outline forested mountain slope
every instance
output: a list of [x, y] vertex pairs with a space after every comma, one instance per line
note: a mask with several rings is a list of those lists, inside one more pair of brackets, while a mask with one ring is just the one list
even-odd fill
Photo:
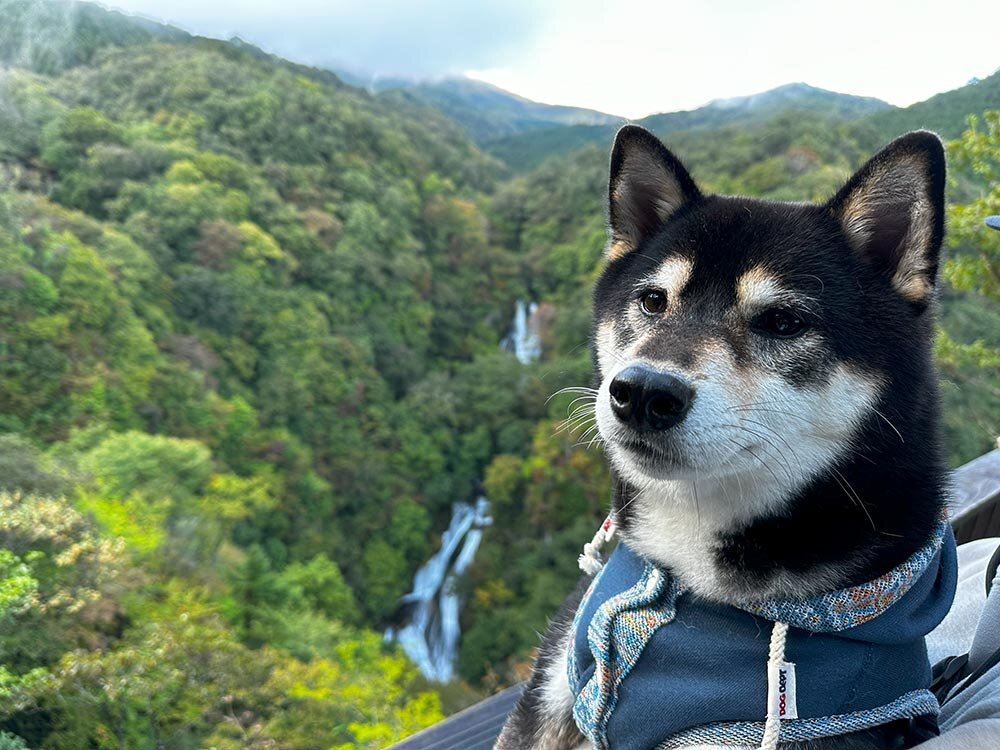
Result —
[[[5, 294], [0, 305], [0, 403], [4, 488], [28, 494], [5, 499], [20, 525], [5, 531], [3, 581], [24, 595], [3, 600], [3, 725], [35, 747], [80, 748], [112, 735], [135, 747], [230, 747], [248, 733], [283, 747], [381, 746], [439, 716], [436, 696], [413, 687], [414, 671], [368, 628], [387, 622], [453, 500], [469, 495], [499, 439], [513, 450], [527, 441], [532, 413], [519, 417], [525, 381], [516, 362], [496, 351], [519, 287], [516, 261], [488, 237], [482, 202], [498, 166], [471, 146], [458, 127], [422, 105], [382, 102], [328, 74], [284, 63], [242, 46], [199, 39], [94, 49], [81, 64], [0, 73], [0, 160], [4, 177], [0, 240]], [[33, 646], [39, 631], [47, 632], [45, 649]]]
[[933, 130], [950, 139], [958, 137], [965, 128], [968, 114], [980, 115], [987, 110], [1000, 109], [1000, 68], [991, 75], [980, 80], [974, 80], [962, 87], [938, 94], [908, 107], [874, 114], [869, 120], [883, 138], [891, 138], [894, 134], [920, 128]]

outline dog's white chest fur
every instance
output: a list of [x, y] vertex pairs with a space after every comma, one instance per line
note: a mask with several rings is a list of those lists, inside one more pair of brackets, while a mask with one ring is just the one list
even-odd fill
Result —
[[726, 601], [731, 595], [717, 561], [717, 549], [722, 535], [750, 520], [766, 508], [774, 508], [778, 488], [765, 478], [755, 479], [729, 477], [698, 482], [682, 481], [664, 481], [651, 483], [632, 500], [626, 510], [631, 519], [626, 541], [635, 552], [672, 571], [686, 588], [701, 596], [719, 601]]

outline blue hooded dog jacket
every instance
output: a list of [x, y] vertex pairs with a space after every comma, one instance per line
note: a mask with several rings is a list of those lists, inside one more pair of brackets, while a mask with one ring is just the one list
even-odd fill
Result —
[[747, 604], [740, 608], [709, 602], [686, 591], [670, 573], [619, 544], [591, 584], [576, 613], [568, 660], [568, 679], [575, 696], [574, 719], [598, 750], [662, 750], [696, 744], [760, 745], [768, 711], [768, 636], [775, 621], [789, 624], [780, 679], [780, 741], [807, 740], [862, 730], [895, 720], [938, 713], [938, 703], [929, 689], [931, 674], [923, 637], [945, 617], [954, 596], [957, 574], [955, 543], [949, 525], [942, 519], [932, 540], [898, 567], [876, 579], [857, 586], [804, 599], [776, 599]]

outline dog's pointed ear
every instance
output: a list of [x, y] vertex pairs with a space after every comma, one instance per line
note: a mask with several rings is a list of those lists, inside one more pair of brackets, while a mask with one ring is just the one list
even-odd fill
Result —
[[915, 131], [896, 139], [865, 164], [827, 205], [841, 225], [851, 245], [869, 263], [887, 276], [898, 293], [920, 310], [928, 305], [934, 292], [944, 227], [945, 156], [941, 141], [935, 134], [925, 131]]
[[613, 260], [632, 251], [645, 239], [654, 233], [683, 206], [700, 197], [700, 192], [683, 165], [652, 133], [638, 126], [628, 125], [619, 130], [611, 155], [609, 190], [609, 242], [607, 252], [608, 258]]

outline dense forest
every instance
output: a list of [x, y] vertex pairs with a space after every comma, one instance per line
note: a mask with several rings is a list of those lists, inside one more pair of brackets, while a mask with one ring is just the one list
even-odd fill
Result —
[[[563, 426], [573, 395], [551, 395], [590, 382], [589, 293], [602, 261], [607, 141], [549, 156], [527, 171], [479, 148], [465, 128], [408, 91], [366, 92], [329, 73], [274, 58], [246, 44], [203, 39], [85, 5], [0, 0], [0, 343], [0, 749], [381, 748], [523, 674], [541, 628], [575, 581], [577, 552], [603, 514], [610, 486], [600, 451]], [[981, 120], [953, 145], [952, 234], [939, 344], [952, 464], [987, 451], [1000, 428], [1000, 242], [979, 229], [981, 214], [1000, 211], [1000, 119], [968, 91], [948, 123]], [[827, 197], [886, 135], [881, 117], [906, 117], [880, 107], [863, 116], [849, 103], [817, 112], [755, 111], [752, 120], [671, 132], [670, 142], [708, 188], [785, 199]], [[381, 633], [399, 622], [398, 603], [447, 524], [453, 503], [483, 492], [495, 517], [460, 591], [466, 601], [456, 681], [430, 684]], [[537, 300], [543, 313], [542, 359], [525, 365], [499, 347], [518, 300]]]

